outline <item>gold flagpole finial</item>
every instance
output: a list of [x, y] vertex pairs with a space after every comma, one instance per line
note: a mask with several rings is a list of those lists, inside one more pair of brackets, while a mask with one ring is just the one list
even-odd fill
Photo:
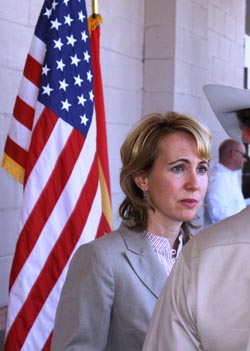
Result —
[[98, 4], [98, 0], [92, 0], [92, 15], [95, 15], [99, 14]]
[[89, 30], [90, 36], [94, 30], [102, 23], [102, 17], [99, 13], [98, 4], [98, 0], [92, 0], [92, 15], [88, 17], [88, 23]]

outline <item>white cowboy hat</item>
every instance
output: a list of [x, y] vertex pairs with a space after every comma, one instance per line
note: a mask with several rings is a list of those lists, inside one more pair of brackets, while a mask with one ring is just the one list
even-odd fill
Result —
[[242, 132], [239, 125], [236, 112], [240, 110], [250, 108], [250, 90], [246, 89], [242, 89], [229, 86], [214, 84], [208, 84], [203, 87], [204, 92], [210, 104], [212, 109], [222, 126], [230, 137], [236, 140], [242, 141]]

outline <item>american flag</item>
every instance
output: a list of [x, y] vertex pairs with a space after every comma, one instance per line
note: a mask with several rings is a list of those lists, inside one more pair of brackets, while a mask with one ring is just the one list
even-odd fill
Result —
[[100, 27], [95, 29], [90, 38], [85, 0], [46, 0], [41, 11], [27, 58], [19, 91], [14, 108], [13, 117], [5, 147], [2, 165], [24, 185], [23, 202], [20, 215], [19, 234], [11, 271], [5, 347], [6, 351], [26, 351], [49, 350], [52, 334], [56, 309], [70, 259], [79, 245], [111, 231], [111, 207], [105, 118], [99, 56], [99, 43]]

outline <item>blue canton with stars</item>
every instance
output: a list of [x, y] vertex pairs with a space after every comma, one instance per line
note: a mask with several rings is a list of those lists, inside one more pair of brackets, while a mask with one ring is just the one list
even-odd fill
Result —
[[86, 136], [92, 119], [94, 103], [93, 82], [93, 78], [87, 15], [85, 1], [79, 0], [45, 0], [34, 34], [46, 44], [46, 52], [42, 70], [38, 100], [75, 128], [79, 130]]

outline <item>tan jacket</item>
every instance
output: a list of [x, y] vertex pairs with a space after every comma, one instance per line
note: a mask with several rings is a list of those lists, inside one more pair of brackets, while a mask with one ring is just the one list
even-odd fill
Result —
[[250, 351], [250, 342], [247, 347], [250, 330], [250, 209], [248, 208], [238, 214], [215, 224], [198, 233], [184, 248], [171, 274], [156, 306], [144, 346], [143, 351], [193, 351], [197, 350], [214, 351]]

